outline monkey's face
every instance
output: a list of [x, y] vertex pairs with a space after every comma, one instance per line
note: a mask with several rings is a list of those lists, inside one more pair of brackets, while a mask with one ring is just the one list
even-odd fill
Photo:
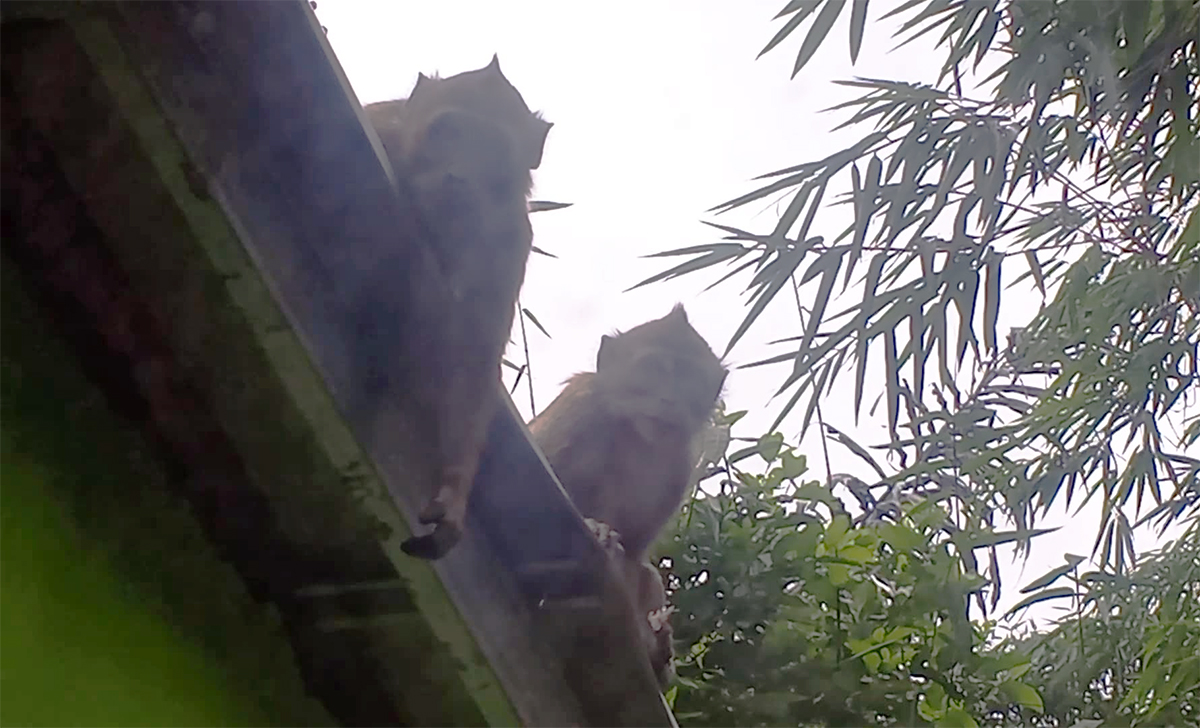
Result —
[[527, 177], [520, 166], [511, 139], [503, 129], [476, 116], [451, 108], [432, 118], [406, 161], [406, 172], [419, 182], [417, 187], [428, 190], [468, 183], [492, 202], [500, 204], [524, 193], [522, 188]]
[[422, 136], [430, 132], [440, 116], [449, 111], [477, 118], [479, 122], [489, 124], [503, 130], [512, 151], [511, 163], [524, 170], [537, 169], [540, 165], [548, 132], [552, 125], [530, 111], [519, 92], [501, 72], [496, 57], [484, 68], [443, 79], [421, 75], [407, 102], [405, 110], [405, 127], [410, 130], [412, 137], [405, 146], [411, 150], [423, 142]]
[[728, 372], [708, 345], [689, 323], [681, 305], [665, 317], [645, 323], [616, 336], [603, 336], [597, 358], [597, 372], [620, 377], [626, 382], [647, 393], [671, 393], [674, 398], [685, 404], [691, 414], [699, 420], [708, 419], [721, 393]]

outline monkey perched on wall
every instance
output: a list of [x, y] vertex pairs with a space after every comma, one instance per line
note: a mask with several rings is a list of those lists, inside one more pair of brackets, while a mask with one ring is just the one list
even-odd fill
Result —
[[620, 546], [619, 565], [640, 616], [648, 617], [645, 636], [652, 661], [662, 681], [670, 664], [670, 628], [666, 622], [666, 596], [658, 570], [646, 558], [647, 549], [683, 502], [698, 455], [699, 437], [708, 425], [728, 371], [689, 322], [682, 306], [676, 306], [669, 314], [616, 335], [602, 337], [595, 372], [574, 375], [557, 398], [529, 424], [531, 434], [579, 511], [588, 518], [602, 545], [616, 556], [608, 529], [616, 530]]
[[517, 89], [506, 79], [495, 56], [486, 67], [446, 78], [420, 76], [408, 99], [371, 104], [364, 108], [368, 119], [377, 132], [399, 181], [412, 191], [430, 238], [430, 245], [451, 289], [450, 310], [444, 311], [429, 351], [422, 353], [438, 380], [423, 394], [435, 432], [438, 481], [432, 498], [418, 515], [421, 523], [435, 526], [431, 533], [411, 538], [402, 545], [406, 553], [423, 558], [441, 558], [460, 538], [471, 488], [491, 420], [499, 404], [495, 374], [508, 340], [532, 242], [527, 202], [532, 186], [531, 170], [539, 168], [550, 124], [529, 110]]

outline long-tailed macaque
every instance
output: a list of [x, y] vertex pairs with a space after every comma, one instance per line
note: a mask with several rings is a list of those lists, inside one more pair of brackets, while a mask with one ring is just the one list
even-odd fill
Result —
[[430, 533], [409, 538], [402, 547], [410, 556], [441, 558], [461, 537], [468, 500], [491, 419], [499, 406], [496, 371], [508, 340], [533, 238], [527, 206], [532, 184], [531, 170], [539, 168], [550, 124], [528, 109], [522, 97], [502, 73], [496, 56], [486, 67], [446, 78], [420, 76], [408, 99], [369, 104], [364, 111], [377, 132], [396, 175], [414, 194], [432, 249], [451, 290], [449, 310], [436, 312], [443, 316], [427, 356], [439, 381], [422, 384], [432, 390], [423, 394], [436, 432], [437, 488], [419, 515], [420, 522], [434, 527]]
[[[670, 632], [666, 595], [659, 572], [646, 558], [647, 549], [683, 502], [698, 455], [698, 440], [708, 424], [728, 371], [689, 322], [682, 306], [676, 306], [669, 314], [616, 335], [602, 337], [595, 372], [574, 375], [557, 398], [528, 425], [534, 439], [577, 508], [591, 522], [599, 540], [619, 562], [631, 599], [647, 623], [643, 628], [650, 659], [662, 681], [670, 667]], [[606, 529], [615, 530], [622, 550], [619, 554], [609, 543]]]

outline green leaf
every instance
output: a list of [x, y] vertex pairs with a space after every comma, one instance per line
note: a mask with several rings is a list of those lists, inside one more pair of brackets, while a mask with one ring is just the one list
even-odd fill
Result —
[[741, 420], [748, 412], [748, 410], [742, 410], [724, 414], [723, 423], [728, 426], [731, 426]]
[[843, 514], [837, 514], [831, 521], [825, 532], [825, 540], [831, 549], [838, 549], [850, 531], [851, 523], [849, 518]]
[[777, 432], [773, 432], [762, 436], [758, 441], [756, 448], [759, 455], [768, 463], [773, 462], [778, 456], [783, 443], [783, 435]]
[[781, 468], [781, 474], [784, 479], [793, 479], [798, 477], [804, 473], [807, 469], [806, 457], [803, 454], [798, 456], [790, 452], [784, 452], [782, 455]]
[[851, 545], [838, 550], [837, 554], [839, 558], [852, 562], [859, 565], [864, 565], [874, 560], [874, 552], [870, 549], [857, 545]]
[[826, 486], [816, 482], [810, 482], [802, 485], [795, 491], [794, 498], [801, 500], [807, 500], [822, 503], [833, 506], [840, 504], [836, 496], [833, 495]]
[[977, 728], [978, 724], [973, 717], [968, 714], [964, 709], [957, 707], [953, 707], [946, 711], [945, 716], [935, 723], [940, 728], [944, 726], [948, 728]]
[[859, 649], [847, 659], [853, 660], [878, 651], [892, 645], [906, 640], [912, 635], [917, 633], [917, 630], [905, 627], [896, 627], [884, 640], [877, 643], [871, 643]]
[[913, 553], [922, 548], [927, 543], [921, 535], [907, 526], [900, 524], [885, 523], [877, 526], [880, 537], [897, 551], [901, 553]]
[[1001, 687], [1015, 702], [1024, 707], [1040, 712], [1044, 710], [1043, 702], [1037, 690], [1031, 686], [1023, 682], [1010, 680], [1003, 683]]
[[947, 695], [943, 685], [933, 681], [928, 687], [918, 704], [918, 712], [927, 720], [933, 721], [943, 716], [947, 709]]

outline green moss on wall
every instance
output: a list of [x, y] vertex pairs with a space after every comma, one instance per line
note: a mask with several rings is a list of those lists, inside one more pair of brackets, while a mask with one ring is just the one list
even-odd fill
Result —
[[233, 568], [216, 557], [184, 501], [170, 493], [165, 475], [136, 430], [109, 410], [101, 393], [84, 378], [63, 343], [56, 338], [5, 261], [0, 269], [0, 577], [0, 722], [5, 725], [334, 725], [319, 703], [306, 696], [276, 613], [251, 599]]

